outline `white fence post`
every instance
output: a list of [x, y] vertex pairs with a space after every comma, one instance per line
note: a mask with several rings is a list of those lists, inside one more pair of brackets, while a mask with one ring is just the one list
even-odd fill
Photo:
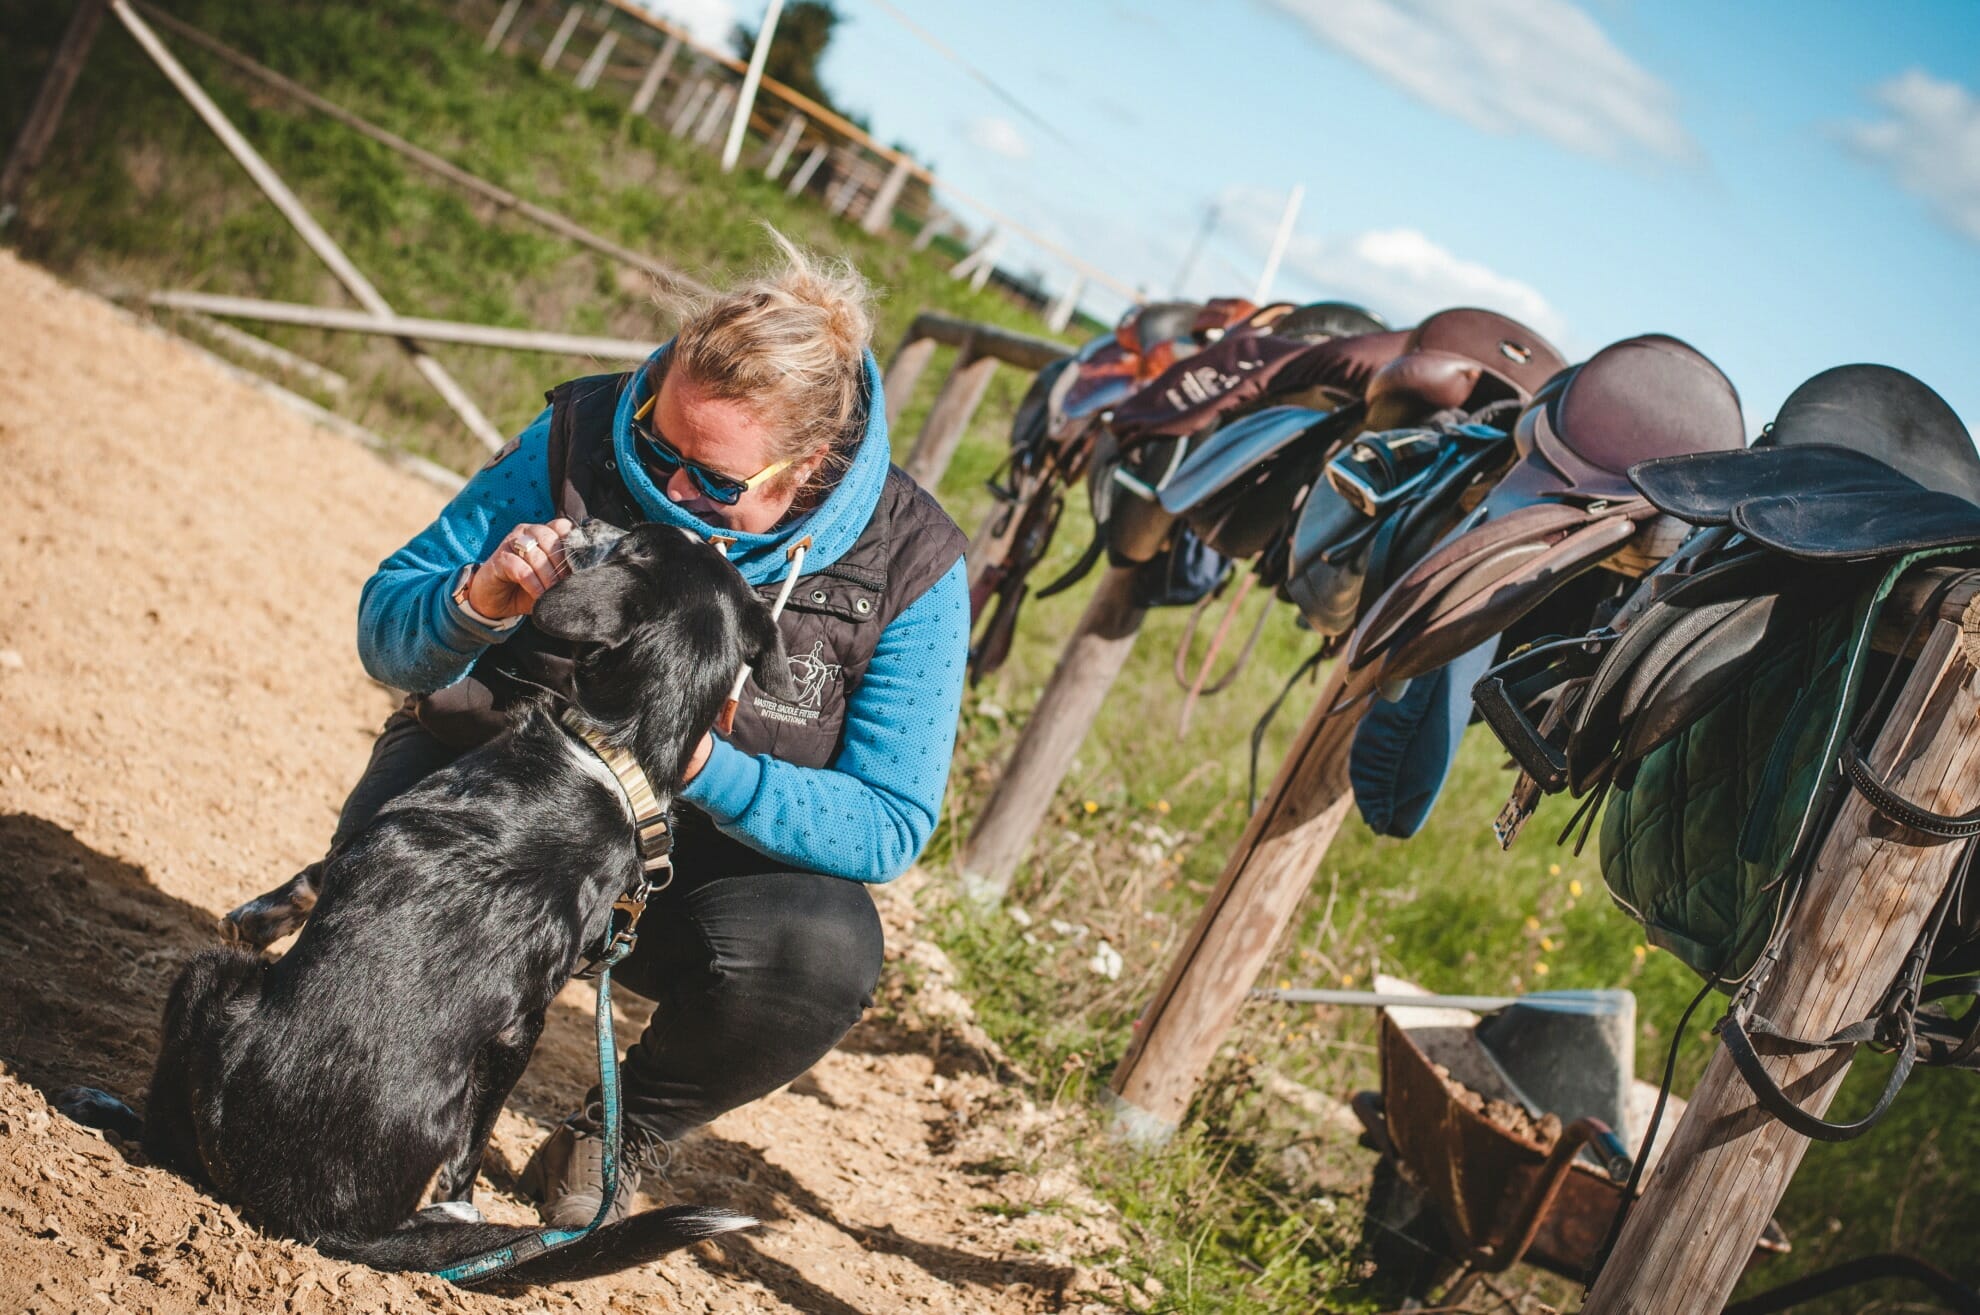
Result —
[[1046, 318], [1047, 327], [1054, 333], [1064, 332], [1076, 311], [1078, 299], [1084, 289], [1086, 281], [1084, 275], [1076, 275], [1048, 310]]
[[600, 39], [578, 74], [575, 85], [580, 89], [589, 90], [595, 87], [599, 81], [608, 59], [618, 40], [618, 33], [608, 29]]
[[711, 145], [735, 97], [735, 89], [725, 83], [715, 93], [694, 133], [694, 140], [697, 145], [707, 146]]
[[826, 146], [818, 145], [813, 148], [794, 174], [790, 183], [786, 190], [787, 195], [795, 196], [802, 193], [827, 156]]
[[765, 169], [766, 179], [776, 181], [781, 175], [807, 124], [807, 117], [793, 110], [787, 118], [786, 122], [777, 139]]
[[505, 0], [484, 41], [483, 53], [494, 53], [506, 36], [521, 7], [522, 0]]
[[685, 136], [704, 106], [713, 89], [712, 84], [707, 77], [701, 77], [683, 91], [683, 103], [671, 120], [670, 131], [676, 137]]
[[651, 63], [630, 105], [629, 114], [642, 117], [647, 114], [680, 47], [680, 40], [678, 36], [670, 34]]
[[540, 62], [540, 67], [546, 71], [554, 70], [582, 17], [581, 6], [572, 4], [563, 21], [546, 50]]
[[861, 226], [868, 234], [878, 235], [890, 225], [894, 211], [911, 170], [912, 160], [904, 153], [899, 155], [864, 215]]

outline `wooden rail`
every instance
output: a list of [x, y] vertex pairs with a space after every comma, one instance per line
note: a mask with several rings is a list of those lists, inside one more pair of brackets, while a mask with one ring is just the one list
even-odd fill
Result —
[[1071, 354], [1066, 347], [1053, 341], [924, 311], [914, 318], [889, 363], [884, 381], [888, 422], [893, 425], [939, 344], [957, 348], [955, 360], [903, 466], [923, 488], [935, 490], [1000, 361], [1034, 372]]
[[169, 291], [149, 294], [148, 303], [161, 308], [343, 332], [350, 332], [623, 361], [645, 361], [657, 344], [629, 340], [500, 327], [398, 315], [374, 315], [367, 312], [197, 292]]

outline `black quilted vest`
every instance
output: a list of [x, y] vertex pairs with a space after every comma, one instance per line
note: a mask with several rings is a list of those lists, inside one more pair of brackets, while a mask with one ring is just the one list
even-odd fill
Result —
[[[967, 545], [962, 532], [933, 499], [896, 466], [889, 473], [866, 527], [850, 550], [832, 564], [801, 576], [780, 621], [800, 697], [794, 704], [772, 699], [753, 680], [746, 686], [729, 740], [741, 750], [809, 767], [825, 767], [837, 753], [843, 734], [847, 699], [859, 685], [886, 626], [953, 567]], [[618, 473], [611, 428], [620, 391], [634, 377], [630, 373], [584, 377], [550, 390], [549, 478], [559, 513], [577, 523], [595, 517], [626, 528], [646, 520]], [[504, 708], [541, 685], [568, 692], [572, 663], [566, 643], [539, 632], [527, 618], [506, 640], [486, 651], [463, 681], [412, 701], [416, 717], [438, 737], [461, 748], [484, 743], [504, 729]], [[779, 580], [757, 587], [766, 602], [774, 598]]]

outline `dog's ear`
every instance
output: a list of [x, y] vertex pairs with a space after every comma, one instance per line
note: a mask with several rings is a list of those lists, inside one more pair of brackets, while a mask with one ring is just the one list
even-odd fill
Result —
[[791, 674], [788, 653], [782, 633], [767, 606], [753, 600], [751, 605], [744, 610], [743, 631], [746, 659], [752, 669], [752, 677], [759, 688], [772, 697], [787, 702], [794, 701], [801, 693]]
[[636, 572], [608, 565], [577, 571], [547, 590], [537, 601], [531, 615], [537, 628], [549, 635], [570, 641], [615, 646], [628, 638], [638, 619], [637, 594], [641, 584]]

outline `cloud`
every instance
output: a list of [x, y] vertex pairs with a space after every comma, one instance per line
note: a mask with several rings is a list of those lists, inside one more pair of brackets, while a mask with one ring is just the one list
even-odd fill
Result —
[[1937, 79], [1916, 67], [1871, 89], [1870, 96], [1889, 116], [1874, 122], [1845, 125], [1840, 134], [1847, 147], [1861, 158], [1890, 173], [1899, 186], [1926, 201], [1941, 221], [1970, 239], [1980, 242], [1980, 98], [1959, 83]]
[[[1501, 312], [1531, 326], [1566, 351], [1564, 319], [1539, 291], [1528, 284], [1449, 251], [1418, 230], [1394, 227], [1331, 237], [1296, 232], [1289, 243], [1275, 296], [1291, 297], [1290, 285], [1308, 285], [1322, 296], [1361, 303], [1395, 325], [1409, 325], [1438, 310], [1456, 306], [1476, 306]], [[1253, 189], [1232, 189], [1220, 199], [1220, 231], [1236, 237], [1263, 262], [1283, 200]]]
[[[684, 28], [696, 41], [727, 53], [730, 49], [730, 36], [738, 20], [737, 7], [729, 0], [634, 0], [642, 7]], [[758, 15], [751, 18], [752, 28], [757, 20]]]
[[1024, 160], [1032, 154], [1030, 144], [1015, 125], [1003, 118], [985, 115], [969, 120], [965, 125], [966, 138], [975, 146], [1008, 160]]
[[1299, 21], [1321, 40], [1351, 56], [1419, 100], [1494, 135], [1533, 132], [1569, 150], [1602, 159], [1648, 156], [1682, 163], [1698, 157], [1697, 148], [1676, 117], [1672, 90], [1614, 46], [1599, 25], [1571, 0], [1261, 0]]

